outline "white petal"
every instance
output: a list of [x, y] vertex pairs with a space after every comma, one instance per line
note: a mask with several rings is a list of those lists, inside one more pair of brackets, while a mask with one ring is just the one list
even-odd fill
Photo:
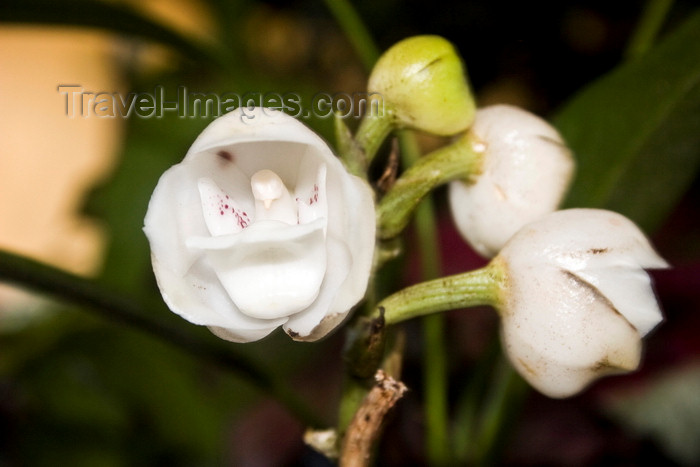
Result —
[[289, 321], [284, 326], [284, 330], [297, 340], [313, 341], [323, 337], [340, 323], [348, 314], [350, 307], [344, 308], [337, 312], [329, 312], [332, 303], [336, 297], [338, 291], [347, 277], [352, 265], [352, 259], [349, 251], [343, 242], [334, 238], [327, 238], [328, 260], [327, 272], [321, 288], [321, 292], [313, 304], [304, 310], [290, 317]]
[[342, 239], [352, 256], [352, 263], [350, 271], [337, 294], [329, 310], [330, 315], [346, 312], [364, 297], [369, 280], [373, 257], [376, 234], [375, 215], [373, 193], [367, 182], [357, 177], [345, 177], [341, 178], [333, 173], [329, 165], [327, 188], [329, 208], [329, 216], [334, 216], [338, 221], [328, 223], [328, 237]]
[[[237, 325], [235, 327], [229, 328], [209, 326], [209, 329], [213, 334], [222, 339], [236, 343], [244, 343], [257, 341], [269, 335], [280, 323], [278, 323], [271, 327], [266, 327], [258, 329], [245, 329]], [[268, 321], [268, 325], [272, 323]]]
[[610, 211], [595, 209], [568, 209], [552, 213], [522, 228], [508, 243], [504, 250], [509, 251], [505, 255], [518, 258], [520, 262], [545, 262], [558, 265], [563, 269], [573, 272], [577, 272], [590, 267], [600, 269], [607, 265], [626, 265], [647, 268], [668, 267], [667, 263], [655, 252], [643, 233], [636, 225], [624, 216]]
[[184, 247], [185, 239], [193, 235], [207, 235], [208, 231], [201, 213], [201, 204], [196, 182], [186, 168], [179, 164], [166, 171], [161, 177], [152, 195], [144, 221], [144, 231], [149, 241], [152, 253], [160, 265], [182, 277], [195, 261], [201, 256], [201, 252], [193, 252]]
[[268, 168], [275, 171], [288, 187], [293, 187], [296, 179], [301, 158], [311, 148], [328, 163], [342, 165], [325, 141], [298, 120], [282, 112], [264, 108], [247, 109], [239, 108], [215, 120], [206, 127], [193, 144], [184, 159], [188, 160], [202, 153], [216, 153], [222, 150], [228, 150], [234, 161], [248, 177], [261, 168]]
[[204, 219], [208, 229], [212, 236], [217, 236], [237, 233], [252, 223], [252, 221], [249, 214], [239, 206], [237, 202], [216, 185], [214, 181], [208, 178], [201, 178], [198, 183], [201, 201], [201, 206]]
[[318, 161], [311, 157], [306, 157], [302, 162], [295, 192], [296, 199], [298, 206], [298, 215], [299, 223], [308, 223], [320, 218], [326, 218], [328, 215], [328, 200], [326, 186], [327, 169], [326, 164], [318, 164]]
[[165, 302], [172, 311], [194, 324], [231, 329], [229, 340], [237, 342], [250, 342], [264, 337], [286, 321], [286, 317], [276, 320], [261, 320], [248, 317], [238, 310], [222, 286], [211, 267], [204, 258], [193, 265], [189, 273], [184, 278], [171, 270], [163, 267], [154, 256], [153, 265], [159, 287]]
[[291, 226], [277, 221], [259, 221], [237, 234], [219, 237], [198, 237], [187, 240], [190, 247], [204, 249], [208, 259], [224, 287], [238, 308], [247, 315], [255, 318], [270, 319], [285, 317], [303, 310], [316, 299], [326, 271], [326, 250], [323, 235], [323, 220], [309, 224]]
[[201, 236], [209, 234], [202, 212], [202, 206], [198, 183], [201, 178], [210, 178], [236, 200], [241, 210], [250, 213], [254, 207], [248, 179], [232, 164], [226, 162], [216, 155], [212, 155], [176, 165], [167, 170], [161, 177], [152, 195], [144, 221], [144, 231], [148, 238], [152, 252], [164, 266], [183, 276], [190, 267], [201, 255], [201, 251], [192, 251], [185, 248], [185, 239], [194, 236]]
[[637, 329], [641, 336], [644, 336], [662, 321], [663, 317], [652, 288], [649, 275], [640, 268], [620, 266], [609, 266], [604, 268], [590, 268], [577, 272], [576, 275], [598, 289], [603, 296]]
[[568, 397], [578, 392], [600, 376], [636, 369], [641, 355], [641, 340], [637, 331], [620, 315], [610, 308], [607, 301], [594, 288], [570, 274], [551, 268], [545, 270], [540, 268], [514, 276], [510, 274], [512, 289], [502, 315], [502, 338], [510, 360], [526, 380], [541, 392], [551, 397]]

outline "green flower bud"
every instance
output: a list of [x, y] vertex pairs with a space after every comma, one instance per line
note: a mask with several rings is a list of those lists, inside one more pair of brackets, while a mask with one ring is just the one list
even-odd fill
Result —
[[369, 78], [368, 92], [381, 94], [387, 111], [394, 116], [396, 126], [416, 129], [443, 136], [448, 136], [464, 131], [472, 124], [475, 113], [475, 103], [466, 76], [466, 70], [458, 53], [450, 42], [439, 36], [424, 35], [412, 37], [399, 42], [386, 51], [377, 62]]

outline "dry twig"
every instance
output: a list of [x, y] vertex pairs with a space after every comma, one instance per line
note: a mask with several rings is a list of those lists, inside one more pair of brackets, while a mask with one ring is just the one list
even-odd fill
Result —
[[347, 430], [342, 448], [339, 466], [344, 467], [368, 467], [370, 460], [372, 446], [379, 436], [383, 420], [388, 412], [403, 395], [407, 389], [403, 383], [393, 378], [380, 369], [375, 374], [376, 385], [371, 389], [353, 418]]

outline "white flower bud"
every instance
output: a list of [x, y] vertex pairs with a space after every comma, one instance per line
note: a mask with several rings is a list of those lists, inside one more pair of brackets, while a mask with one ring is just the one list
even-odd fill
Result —
[[656, 253], [644, 235], [630, 220], [614, 212], [591, 209], [572, 209], [552, 213], [526, 226], [511, 238], [495, 260], [503, 265], [506, 283], [501, 299], [502, 337], [505, 349], [513, 365], [526, 380], [542, 393], [551, 397], [567, 397], [575, 394], [599, 377], [609, 374], [633, 371], [639, 366], [641, 351], [641, 338], [663, 320], [649, 278], [643, 268], [665, 268], [669, 265]]
[[574, 162], [569, 150], [556, 130], [541, 118], [515, 107], [504, 105], [496, 105], [478, 110], [470, 135], [474, 152], [483, 152], [481, 172], [468, 180], [451, 182], [449, 186], [449, 202], [453, 218], [461, 235], [479, 254], [489, 258], [495, 256], [512, 235], [524, 225], [556, 209], [565, 194], [574, 171]]
[[150, 201], [144, 227], [151, 246], [154, 271], [164, 300], [172, 310], [193, 323], [207, 326], [218, 336], [238, 343], [259, 340], [281, 325], [296, 340], [315, 340], [324, 336], [341, 322], [353, 306], [363, 298], [369, 278], [375, 238], [375, 217], [372, 191], [364, 181], [349, 174], [324, 141], [300, 122], [280, 112], [259, 108], [234, 111], [212, 122], [195, 141], [183, 161], [163, 173]]

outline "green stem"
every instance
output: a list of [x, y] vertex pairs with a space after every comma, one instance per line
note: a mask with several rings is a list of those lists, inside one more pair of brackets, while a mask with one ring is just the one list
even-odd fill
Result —
[[366, 168], [367, 169], [384, 141], [389, 135], [394, 128], [395, 123], [394, 114], [392, 110], [385, 106], [384, 110], [377, 113], [369, 113], [365, 115], [357, 131], [355, 139], [357, 143], [363, 151]]
[[451, 452], [449, 432], [448, 369], [447, 347], [445, 341], [445, 319], [441, 313], [423, 317], [422, 326], [425, 346], [424, 351], [423, 367], [425, 399], [424, 414], [426, 422], [426, 450], [430, 465], [437, 466], [451, 465]]
[[494, 335], [491, 344], [482, 357], [457, 405], [456, 418], [453, 435], [456, 459], [459, 465], [497, 465], [501, 448], [510, 429], [515, 425], [513, 421], [528, 392], [528, 386], [515, 372], [501, 351], [498, 338]]
[[645, 6], [640, 19], [628, 43], [625, 54], [627, 58], [635, 58], [644, 54], [653, 44], [673, 4], [673, 0], [648, 0]]
[[[382, 199], [377, 208], [378, 238], [386, 239], [394, 237], [400, 233], [407, 225], [413, 212], [420, 201], [434, 188], [450, 181], [460, 179], [467, 179], [480, 171], [482, 157], [482, 153], [475, 150], [470, 134], [465, 134], [456, 141], [416, 160], [401, 176]], [[434, 215], [423, 215], [424, 220], [418, 224], [434, 224]]]
[[471, 465], [482, 466], [495, 465], [500, 449], [508, 428], [514, 425], [505, 421], [514, 419], [514, 414], [523, 401], [528, 391], [528, 386], [512, 368], [503, 355], [501, 354], [495, 370], [494, 379], [489, 387], [486, 399], [482, 405], [480, 424], [480, 429], [474, 443], [474, 456], [471, 460]]
[[336, 148], [341, 159], [344, 163], [349, 172], [367, 181], [367, 162], [363, 150], [353, 137], [352, 133], [338, 112], [334, 116], [334, 122], [336, 142]]
[[475, 457], [477, 439], [480, 437], [480, 408], [482, 410], [484, 394], [490, 391], [489, 379], [493, 377], [492, 373], [500, 356], [500, 347], [497, 336], [493, 335], [489, 346], [481, 357], [476, 367], [470, 374], [467, 385], [457, 401], [455, 411], [455, 420], [453, 430], [453, 443], [456, 462], [462, 465], [472, 465]]
[[[426, 451], [430, 465], [449, 465], [450, 449], [448, 431], [449, 421], [447, 363], [447, 352], [444, 336], [444, 316], [437, 314], [423, 318], [424, 351], [423, 366], [425, 399], [424, 410], [426, 425]], [[416, 208], [415, 224], [420, 250], [420, 258], [422, 270], [422, 279], [429, 280], [439, 276], [441, 268], [437, 243], [436, 217], [430, 197], [423, 199], [430, 190], [430, 182], [423, 181], [430, 176], [417, 176], [424, 173], [420, 168], [426, 166], [425, 161], [427, 156], [421, 157], [414, 135], [407, 131], [402, 131], [399, 136], [402, 157], [404, 166], [409, 168], [394, 186], [385, 199], [398, 199], [402, 196], [392, 196], [392, 193], [410, 193], [413, 186], [419, 186], [425, 189], [420, 196], [409, 201], [410, 207], [404, 211], [412, 212]], [[381, 205], [378, 208], [378, 218], [386, 217]], [[390, 203], [394, 207], [405, 206], [405, 204]], [[404, 227], [410, 216], [405, 215]]]
[[358, 54], [366, 70], [370, 71], [379, 56], [379, 51], [372, 39], [371, 35], [365, 26], [362, 20], [348, 0], [324, 0], [327, 6], [351, 43]]
[[[327, 6], [360, 58], [366, 71], [370, 72], [379, 57], [380, 52], [367, 28], [349, 0], [324, 0]], [[361, 172], [365, 172], [383, 142], [393, 129], [394, 125], [394, 116], [392, 111], [384, 105], [383, 111], [377, 115], [370, 113], [364, 117], [356, 135], [356, 141], [364, 152], [364, 158], [365, 166]]]
[[233, 354], [229, 349], [225, 350], [219, 345], [213, 344], [195, 339], [165, 324], [146, 317], [148, 313], [146, 306], [127, 296], [107, 290], [99, 283], [11, 253], [0, 251], [0, 280], [26, 287], [81, 305], [110, 320], [131, 326], [160, 339], [187, 353], [214, 364], [224, 369], [235, 372], [247, 379], [250, 383], [277, 399], [304, 423], [310, 426], [322, 426], [322, 422], [289, 388], [288, 384], [263, 371], [258, 363], [240, 354]]
[[503, 269], [501, 263], [496, 259], [483, 268], [468, 272], [436, 279], [411, 286], [391, 295], [378, 303], [376, 314], [379, 315], [380, 309], [384, 309], [384, 318], [387, 325], [392, 325], [407, 320], [439, 312], [483, 305], [499, 306], [501, 292], [504, 287]]
[[344, 376], [343, 387], [343, 391], [338, 410], [338, 423], [337, 428], [340, 440], [344, 436], [351, 422], [362, 402], [371, 388], [372, 379], [361, 379], [346, 373]]

